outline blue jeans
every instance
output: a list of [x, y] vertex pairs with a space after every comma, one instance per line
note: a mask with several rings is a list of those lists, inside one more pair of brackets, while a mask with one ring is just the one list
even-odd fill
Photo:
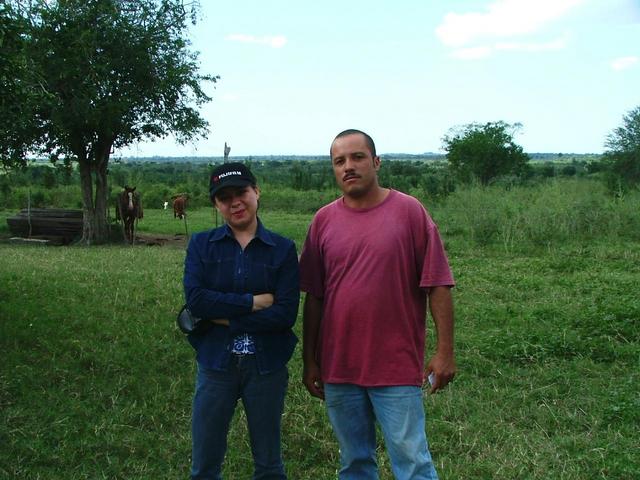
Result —
[[351, 384], [324, 384], [327, 413], [340, 447], [340, 455], [341, 467], [338, 479], [343, 480], [369, 480], [378, 479], [378, 470], [375, 453], [376, 443], [375, 421], [380, 425], [391, 464], [392, 471], [397, 480], [433, 480], [438, 478], [430, 454], [425, 429], [425, 418], [421, 388], [413, 386], [363, 387]]
[[227, 446], [227, 436], [230, 424], [238, 399], [242, 399], [246, 415], [254, 464], [254, 472], [253, 479], [270, 480], [286, 479], [281, 453], [281, 420], [288, 381], [288, 372], [286, 367], [268, 374], [260, 375], [257, 369], [255, 355], [233, 355], [227, 371], [218, 371], [198, 366], [192, 416], [192, 466], [191, 479], [196, 480], [220, 480], [223, 462]]

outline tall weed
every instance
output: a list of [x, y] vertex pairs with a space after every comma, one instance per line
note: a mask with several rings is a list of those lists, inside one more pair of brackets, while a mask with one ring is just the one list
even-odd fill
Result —
[[622, 198], [612, 198], [600, 183], [582, 179], [555, 179], [534, 186], [505, 189], [497, 186], [472, 186], [455, 191], [445, 203], [440, 205], [439, 217], [448, 224], [448, 228], [463, 235], [479, 246], [499, 243], [509, 250], [518, 245], [545, 246], [556, 246], [572, 240], [587, 241], [620, 237], [628, 239], [640, 239], [640, 211], [637, 207], [640, 200], [640, 192], [631, 193]]

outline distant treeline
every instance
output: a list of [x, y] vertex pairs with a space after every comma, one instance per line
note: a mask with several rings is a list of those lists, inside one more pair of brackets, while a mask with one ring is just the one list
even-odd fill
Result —
[[[135, 160], [115, 158], [110, 164], [108, 177], [112, 200], [124, 185], [137, 186], [147, 208], [157, 208], [179, 193], [188, 193], [190, 206], [195, 207], [208, 205], [208, 179], [213, 165], [223, 161], [222, 157], [188, 157], [166, 161], [154, 157]], [[249, 164], [263, 190], [263, 201], [270, 203], [271, 208], [294, 209], [301, 211], [313, 211], [324, 202], [339, 195], [337, 191], [329, 157], [297, 157], [262, 156], [231, 159]], [[42, 161], [35, 161], [23, 169], [13, 170], [0, 175], [0, 198], [5, 208], [25, 208], [29, 198], [33, 207], [53, 207], [80, 208], [81, 202], [79, 173], [73, 166], [55, 165]], [[382, 156], [383, 161], [379, 176], [381, 185], [435, 201], [445, 198], [458, 188], [458, 182], [452, 174], [444, 157], [435, 154], [415, 155], [390, 154]], [[530, 168], [524, 177], [500, 177], [492, 183], [508, 187], [525, 184], [534, 184], [546, 179], [556, 177], [590, 176], [600, 171], [600, 157], [596, 155], [566, 154], [531, 154]], [[307, 195], [309, 191], [321, 192], [321, 195]]]
[[[190, 156], [186, 157], [166, 156], [153, 156], [149, 157], [113, 157], [111, 161], [126, 163], [150, 162], [163, 163], [220, 163], [224, 161], [224, 156]], [[305, 162], [314, 161], [329, 161], [329, 155], [261, 155], [257, 156], [234, 156], [229, 161], [248, 162], [263, 162], [278, 161], [282, 162], [297, 161]], [[537, 153], [528, 153], [532, 162], [546, 161], [557, 162], [583, 161], [587, 162], [600, 158], [601, 154], [591, 153], [584, 154], [574, 153]], [[446, 160], [446, 154], [429, 152], [418, 154], [396, 153], [381, 154], [382, 160], [401, 161], [416, 161], [425, 162]]]

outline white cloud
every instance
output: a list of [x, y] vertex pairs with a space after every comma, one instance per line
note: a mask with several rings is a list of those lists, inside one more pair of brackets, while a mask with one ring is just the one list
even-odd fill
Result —
[[490, 47], [484, 46], [474, 47], [459, 49], [456, 50], [452, 53], [452, 57], [464, 60], [473, 60], [485, 58], [491, 55], [494, 50]]
[[585, 0], [497, 0], [487, 6], [486, 12], [473, 12], [461, 14], [453, 13], [448, 13], [441, 24], [436, 29], [436, 35], [444, 45], [452, 47], [462, 47], [483, 38], [502, 38], [534, 33], [550, 22], [564, 15], [571, 9], [585, 2]]
[[562, 37], [555, 40], [543, 43], [527, 43], [509, 42], [495, 43], [495, 50], [521, 51], [530, 52], [535, 52], [555, 50], [560, 50], [565, 48], [567, 44], [566, 37]]
[[538, 52], [564, 49], [566, 45], [566, 38], [562, 37], [552, 41], [544, 43], [529, 43], [507, 42], [502, 42], [491, 45], [487, 45], [472, 47], [456, 49], [451, 54], [452, 57], [464, 60], [475, 60], [489, 57], [497, 51], [526, 52]]
[[287, 42], [287, 38], [283, 35], [267, 36], [257, 37], [252, 35], [242, 34], [231, 34], [224, 38], [230, 41], [234, 41], [244, 43], [250, 43], [271, 46], [269, 47], [276, 48], [280, 48], [284, 47]]
[[640, 58], [636, 56], [628, 56], [626, 57], [622, 57], [614, 59], [611, 63], [611, 68], [617, 71], [624, 70], [633, 66], [640, 61]]

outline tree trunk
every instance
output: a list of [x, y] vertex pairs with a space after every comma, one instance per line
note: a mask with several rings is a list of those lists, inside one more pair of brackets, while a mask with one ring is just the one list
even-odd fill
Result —
[[[107, 168], [109, 157], [108, 150], [107, 153], [97, 152], [95, 156], [101, 156], [93, 162], [87, 158], [79, 158], [79, 166], [81, 182], [81, 187], [83, 207], [83, 233], [80, 243], [86, 245], [90, 245], [107, 243], [110, 238], [110, 229], [107, 218], [108, 200], [107, 177]], [[94, 193], [94, 183], [95, 185], [95, 196]]]

